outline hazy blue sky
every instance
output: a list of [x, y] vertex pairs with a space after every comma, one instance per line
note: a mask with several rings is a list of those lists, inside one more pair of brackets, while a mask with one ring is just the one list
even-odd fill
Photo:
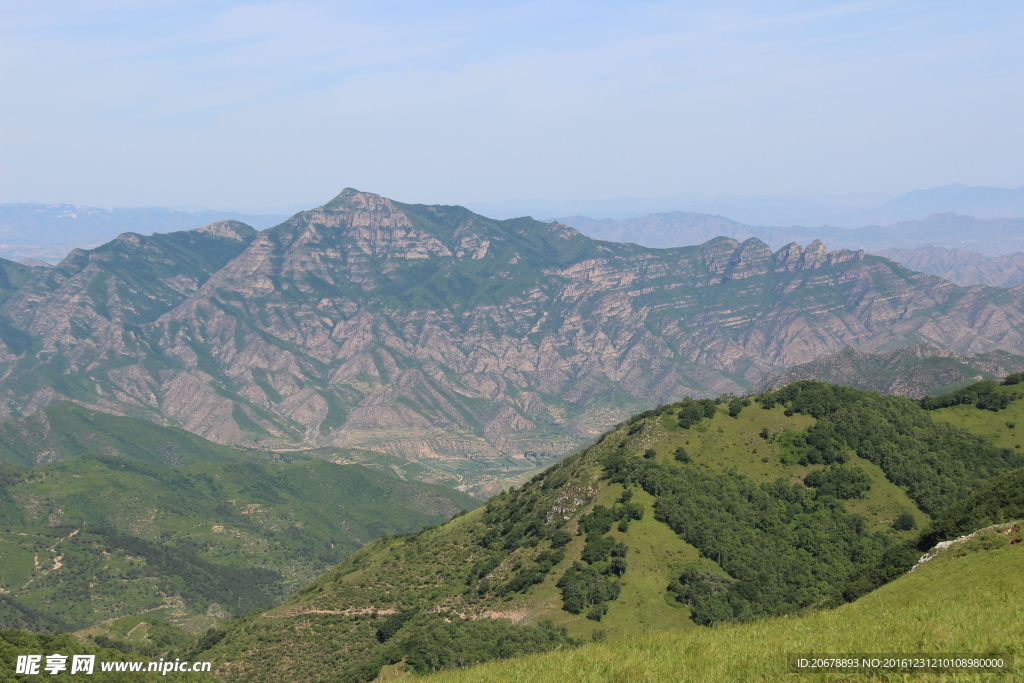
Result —
[[889, 195], [952, 182], [1009, 187], [1024, 186], [1024, 4], [1018, 0], [979, 2], [558, 2], [195, 2], [164, 0], [0, 0], [0, 202], [63, 201], [101, 206], [164, 205], [246, 208], [321, 203], [348, 185], [408, 201], [455, 203], [519, 198], [572, 199], [673, 195], [686, 192], [757, 194], [874, 193]]

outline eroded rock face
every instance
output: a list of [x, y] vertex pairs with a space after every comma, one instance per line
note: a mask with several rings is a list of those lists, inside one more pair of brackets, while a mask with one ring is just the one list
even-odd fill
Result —
[[964, 353], [1000, 349], [1024, 353], [1022, 291], [962, 288], [858, 251], [828, 251], [823, 244], [789, 245], [775, 253], [759, 240], [714, 239], [700, 246], [660, 250], [591, 240], [565, 225], [521, 219], [493, 221], [458, 207], [409, 205], [348, 189], [334, 200], [256, 235], [228, 224], [165, 236], [121, 238], [96, 250], [71, 254], [60, 267], [37, 276], [9, 300], [2, 311], [35, 346], [20, 352], [10, 343], [0, 359], [7, 367], [0, 383], [0, 407], [9, 416], [62, 397], [107, 410], [172, 422], [213, 440], [239, 443], [327, 445], [368, 448], [411, 458], [475, 459], [565, 453], [638, 409], [683, 397], [739, 392], [773, 370], [810, 361], [848, 347], [874, 352], [918, 341]]

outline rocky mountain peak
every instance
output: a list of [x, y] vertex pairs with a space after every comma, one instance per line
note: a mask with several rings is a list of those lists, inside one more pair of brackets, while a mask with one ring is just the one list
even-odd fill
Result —
[[115, 242], [120, 243], [134, 247], [139, 247], [142, 243], [143, 237], [137, 233], [127, 232], [119, 235], [115, 238]]
[[717, 237], [699, 246], [701, 258], [708, 270], [713, 273], [721, 273], [725, 271], [731, 262], [736, 251], [740, 244], [737, 240], [725, 237]]
[[254, 236], [257, 232], [254, 228], [242, 222], [234, 220], [226, 220], [212, 223], [195, 229], [194, 232], [207, 234], [218, 237], [223, 237], [240, 241], [244, 241]]
[[273, 253], [273, 263], [280, 263], [280, 273], [266, 275], [301, 280], [311, 275], [331, 286], [356, 286], [364, 292], [374, 291], [398, 274], [403, 281], [408, 274], [407, 267], [424, 268], [432, 273], [460, 262], [483, 261], [475, 277], [486, 279], [514, 277], [512, 273], [544, 267], [558, 267], [576, 262], [581, 252], [595, 248], [596, 242], [561, 222], [544, 223], [528, 217], [499, 221], [480, 216], [458, 206], [403, 204], [375, 194], [347, 188], [329, 202], [312, 210], [301, 212], [275, 228], [264, 232], [251, 244], [248, 273], [271, 265], [265, 258]]
[[19, 264], [30, 267], [34, 268], [38, 267], [43, 268], [54, 268], [53, 264], [47, 262], [39, 259], [33, 258], [23, 258], [18, 261]]
[[568, 225], [557, 221], [550, 223], [547, 227], [547, 231], [554, 236], [564, 240], [581, 238], [590, 239], [583, 236], [580, 232]]
[[795, 242], [791, 242], [778, 250], [774, 255], [777, 269], [782, 270], [794, 270], [803, 256], [803, 248]]
[[863, 259], [865, 255], [864, 250], [854, 250], [843, 249], [831, 251], [819, 240], [813, 240], [805, 249], [796, 243], [789, 243], [774, 253], [775, 270], [782, 271], [790, 271], [819, 268], [825, 265], [835, 265], [853, 259]]
[[734, 280], [774, 271], [782, 272], [813, 269], [828, 265], [835, 265], [848, 260], [864, 258], [864, 251], [839, 250], [831, 251], [819, 240], [814, 240], [805, 249], [795, 243], [790, 243], [773, 254], [769, 246], [758, 238], [749, 238], [741, 243], [732, 238], [718, 237], [699, 246], [701, 257], [705, 265], [711, 273], [724, 275], [726, 280]]
[[734, 252], [730, 265], [733, 278], [749, 276], [768, 272], [772, 260], [773, 254], [769, 246], [757, 238], [749, 238], [739, 245]]
[[340, 210], [356, 208], [366, 210], [376, 210], [384, 206], [390, 206], [390, 200], [374, 193], [363, 192], [351, 187], [347, 187], [327, 203], [312, 210]]
[[815, 239], [804, 249], [804, 261], [807, 266], [814, 267], [822, 263], [826, 260], [828, 254], [828, 250], [820, 240]]
[[276, 229], [272, 240], [283, 240], [290, 250], [311, 248], [318, 250], [330, 245], [347, 253], [346, 261], [372, 256], [388, 259], [397, 257], [412, 258], [424, 258], [432, 254], [452, 255], [450, 250], [438, 239], [424, 230], [416, 228], [405, 212], [388, 198], [347, 188], [325, 205], [295, 215]]

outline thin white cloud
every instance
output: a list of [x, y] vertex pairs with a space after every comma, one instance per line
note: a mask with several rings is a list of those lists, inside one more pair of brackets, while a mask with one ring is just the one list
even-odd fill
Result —
[[900, 191], [955, 181], [1019, 186], [1024, 180], [1006, 150], [1024, 151], [1021, 27], [1024, 8], [1006, 1], [971, 7], [933, 2], [534, 2], [472, 3], [201, 2], [49, 2], [0, 4], [0, 174], [0, 202], [39, 199], [100, 203], [246, 205], [319, 200], [347, 184], [410, 199], [436, 201], [741, 192]]

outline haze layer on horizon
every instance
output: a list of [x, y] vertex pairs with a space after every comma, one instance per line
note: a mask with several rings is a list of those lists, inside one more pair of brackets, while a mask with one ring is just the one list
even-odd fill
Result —
[[0, 202], [67, 202], [96, 206], [190, 205], [249, 211], [322, 202], [347, 185], [412, 202], [465, 204], [519, 199], [576, 200], [709, 194], [859, 196], [879, 200], [913, 189], [955, 183], [1012, 187], [1023, 185], [1024, 119], [1024, 5], [1006, 0], [972, 5], [943, 2], [648, 2], [347, 3], [325, 2], [220, 2], [92, 0], [0, 3], [0, 89]]

